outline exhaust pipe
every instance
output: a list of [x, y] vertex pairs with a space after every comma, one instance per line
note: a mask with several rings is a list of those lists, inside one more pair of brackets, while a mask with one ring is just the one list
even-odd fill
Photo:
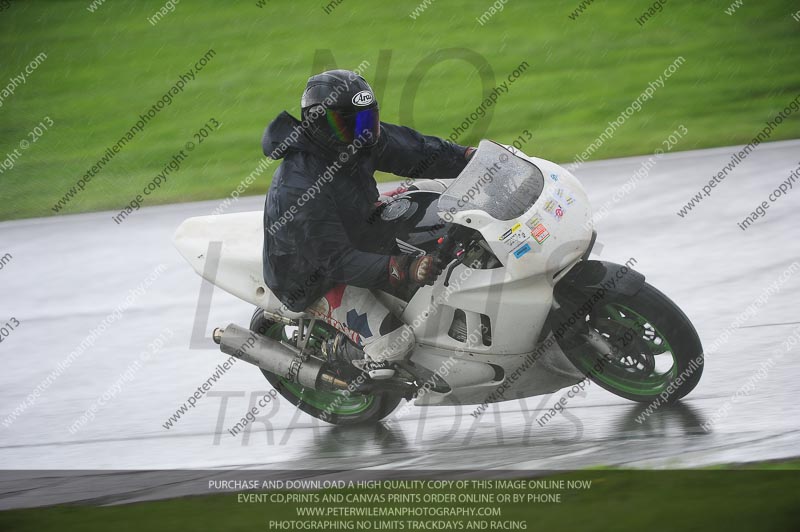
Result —
[[316, 389], [318, 384], [322, 382], [344, 390], [348, 387], [347, 383], [323, 371], [323, 366], [320, 361], [312, 357], [302, 357], [300, 350], [264, 336], [234, 324], [230, 324], [224, 330], [218, 328], [213, 331], [213, 339], [219, 345], [222, 352], [254, 365], [276, 375], [303, 386]]

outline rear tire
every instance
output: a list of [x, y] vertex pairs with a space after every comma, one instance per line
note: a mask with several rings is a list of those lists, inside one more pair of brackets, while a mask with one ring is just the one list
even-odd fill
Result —
[[[399, 395], [388, 393], [375, 393], [367, 394], [319, 391], [296, 384], [262, 369], [262, 372], [267, 380], [283, 398], [307, 414], [331, 424], [340, 425], [375, 424], [393, 412], [402, 399]], [[251, 320], [250, 330], [273, 339], [287, 341], [284, 325], [267, 319], [261, 309], [256, 309]]]
[[585, 325], [600, 333], [613, 347], [614, 357], [609, 361], [585, 343], [558, 341], [570, 361], [591, 380], [603, 388], [619, 396], [638, 402], [654, 402], [658, 397], [660, 402], [671, 403], [685, 396], [697, 386], [702, 374], [704, 357], [701, 342], [691, 322], [678, 306], [665, 295], [646, 282], [634, 296], [614, 294], [591, 310]]

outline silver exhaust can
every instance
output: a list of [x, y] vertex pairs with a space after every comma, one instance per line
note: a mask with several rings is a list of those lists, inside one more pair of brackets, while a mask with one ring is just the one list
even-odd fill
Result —
[[322, 363], [313, 357], [302, 358], [299, 349], [284, 344], [234, 324], [230, 324], [223, 330], [218, 328], [214, 332], [214, 339], [219, 345], [222, 352], [254, 365], [278, 376], [310, 388], [316, 388], [323, 370]]

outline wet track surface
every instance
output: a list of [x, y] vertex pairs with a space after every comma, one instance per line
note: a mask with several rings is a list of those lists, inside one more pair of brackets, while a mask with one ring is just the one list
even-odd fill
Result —
[[[208, 339], [190, 349], [193, 326], [197, 321], [206, 335], [215, 326], [232, 322], [247, 325], [253, 308], [217, 289], [209, 312], [200, 295], [200, 280], [172, 247], [171, 234], [183, 219], [212, 212], [219, 201], [140, 209], [121, 225], [113, 223], [110, 212], [1, 223], [0, 254], [12, 254], [0, 271], [3, 324], [14, 318], [19, 323], [0, 344], [4, 369], [0, 376], [0, 469], [15, 469], [0, 476], [0, 508], [89, 499], [111, 502], [203, 492], [202, 482], [179, 482], [168, 475], [153, 474], [136, 486], [114, 480], [98, 483], [97, 472], [59, 478], [22, 470], [219, 469], [335, 470], [552, 470], [604, 465], [656, 468], [675, 468], [782, 458], [800, 454], [799, 348], [786, 352], [786, 340], [800, 328], [800, 270], [783, 274], [800, 255], [797, 227], [800, 192], [797, 184], [745, 232], [736, 226], [799, 166], [800, 140], [762, 144], [684, 218], [675, 213], [730, 160], [733, 147], [664, 156], [631, 192], [614, 204], [612, 200], [645, 159], [639, 157], [589, 163], [572, 171], [584, 182], [596, 209], [610, 201], [609, 215], [598, 222], [597, 258], [623, 263], [633, 256], [649, 282], [670, 296], [692, 320], [709, 351], [701, 384], [679, 405], [661, 408], [642, 421], [643, 407], [612, 395], [594, 385], [568, 402], [566, 411], [542, 426], [536, 420], [566, 392], [493, 405], [478, 420], [471, 415], [474, 406], [414, 408], [390, 426], [341, 429], [303, 415], [283, 400], [262, 408], [251, 432], [232, 437], [227, 431], [269, 387], [257, 368], [238, 362], [168, 430], [164, 424], [225, 358]], [[113, 397], [97, 407], [93, 418], [71, 433], [70, 428], [116, 381]], [[122, 314], [87, 344], [84, 338], [121, 304]], [[165, 347], [143, 362], [136, 362], [158, 336], [168, 338]], [[245, 198], [228, 211], [261, 210], [262, 198]], [[39, 386], [39, 397], [14, 418], [13, 411]], [[777, 286], [757, 306], [745, 311], [772, 285]], [[717, 340], [742, 315], [725, 342]], [[58, 377], [46, 379], [61, 364]], [[83, 341], [85, 349], [70, 358]], [[206, 478], [195, 471], [188, 478]]]

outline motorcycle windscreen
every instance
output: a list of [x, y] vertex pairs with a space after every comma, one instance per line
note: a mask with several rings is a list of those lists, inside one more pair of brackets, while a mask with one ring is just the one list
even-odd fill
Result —
[[439, 211], [455, 212], [476, 209], [484, 211], [497, 220], [507, 221], [520, 217], [536, 202], [544, 189], [544, 177], [541, 171], [532, 163], [516, 156], [499, 144], [483, 139], [468, 164], [456, 180], [442, 195], [438, 203]]

